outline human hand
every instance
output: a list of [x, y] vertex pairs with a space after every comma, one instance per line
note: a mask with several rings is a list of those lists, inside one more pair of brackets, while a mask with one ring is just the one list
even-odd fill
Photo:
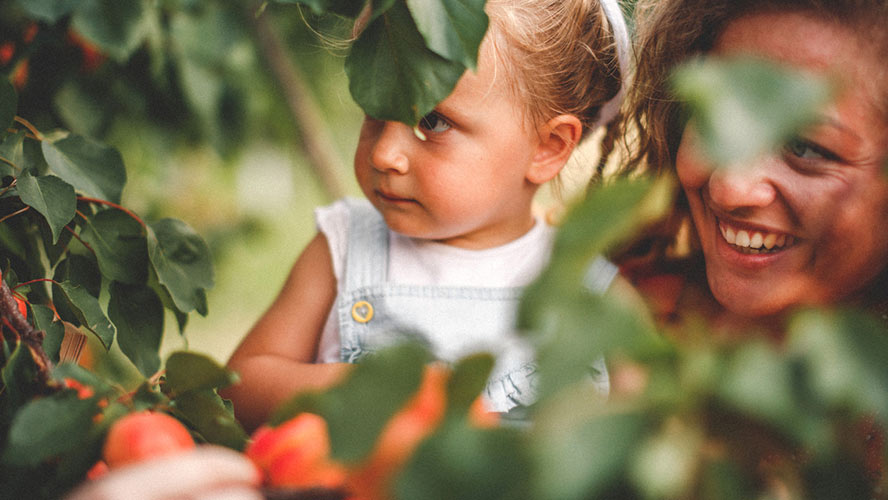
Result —
[[256, 467], [245, 455], [223, 447], [211, 445], [199, 445], [192, 451], [157, 458], [113, 470], [101, 478], [82, 484], [69, 495], [64, 500], [244, 500], [264, 500], [259, 488], [261, 477]]

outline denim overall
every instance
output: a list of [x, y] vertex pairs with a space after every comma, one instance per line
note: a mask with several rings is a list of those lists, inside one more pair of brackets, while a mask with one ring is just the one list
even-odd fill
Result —
[[[452, 362], [472, 353], [489, 352], [496, 354], [497, 361], [483, 395], [489, 411], [505, 412], [517, 406], [529, 406], [536, 398], [534, 353], [529, 344], [515, 333], [514, 326], [518, 303], [523, 289], [519, 287], [497, 288], [396, 284], [387, 282], [389, 255], [389, 231], [380, 214], [366, 201], [349, 200], [349, 226], [346, 261], [337, 300], [342, 362], [356, 363], [363, 356], [407, 338], [424, 343], [437, 359]], [[602, 362], [597, 370], [603, 374], [605, 395], [607, 390], [607, 373]]]

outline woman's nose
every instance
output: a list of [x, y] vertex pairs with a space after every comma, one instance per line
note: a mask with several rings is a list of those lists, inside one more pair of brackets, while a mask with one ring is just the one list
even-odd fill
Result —
[[413, 137], [413, 131], [404, 124], [397, 122], [383, 122], [372, 149], [370, 160], [373, 167], [380, 171], [389, 171], [402, 174], [407, 172], [409, 168], [407, 149]]
[[777, 190], [769, 174], [769, 163], [766, 159], [753, 164], [725, 166], [714, 169], [711, 174], [708, 181], [708, 191], [712, 203], [727, 211], [745, 207], [765, 207], [774, 202], [777, 196]]

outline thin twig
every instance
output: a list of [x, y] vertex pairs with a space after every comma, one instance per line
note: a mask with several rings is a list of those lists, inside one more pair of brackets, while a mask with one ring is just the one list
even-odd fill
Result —
[[16, 211], [1, 218], [0, 219], [0, 223], [4, 222], [10, 218], [11, 218], [30, 209], [29, 205], [24, 207]]
[[28, 129], [33, 135], [35, 139], [40, 141], [44, 140], [43, 135], [27, 120], [19, 116], [15, 116], [15, 121], [19, 123]]
[[12, 167], [17, 170], [20, 170], [20, 167], [19, 167], [13, 162], [2, 156], [0, 156], [0, 162], [6, 163]]
[[322, 113], [312, 98], [310, 91], [298, 69], [292, 62], [286, 50], [285, 45], [269, 20], [268, 12], [262, 10], [261, 2], [255, 1], [245, 2], [247, 15], [254, 29], [260, 54], [269, 66], [272, 77], [276, 80], [278, 88], [282, 93], [299, 131], [299, 140], [306, 158], [321, 182], [326, 194], [333, 199], [338, 199], [346, 193], [339, 174], [345, 169], [335, 149]]
[[[128, 209], [117, 204], [109, 201], [96, 198], [86, 197], [82, 196], [78, 196], [77, 199], [83, 201], [105, 205], [122, 211], [135, 220], [145, 229], [146, 225], [143, 220], [134, 213]], [[82, 216], [84, 214], [79, 214]]]
[[89, 244], [82, 240], [82, 239], [73, 229], [68, 226], [65, 226], [65, 229], [69, 231], [75, 239], [76, 239], [88, 250], [95, 255], [95, 251], [93, 250]]

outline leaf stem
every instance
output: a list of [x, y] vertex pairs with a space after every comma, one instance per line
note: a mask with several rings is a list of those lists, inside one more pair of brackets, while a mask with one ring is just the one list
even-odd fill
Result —
[[82, 196], [78, 196], [78, 200], [83, 201], [105, 205], [122, 211], [135, 220], [144, 228], [147, 227], [143, 220], [134, 213], [128, 209], [117, 204], [109, 201], [96, 198], [86, 197]]
[[57, 281], [49, 278], [38, 278], [40, 279], [35, 279], [19, 283], [12, 289], [14, 290], [20, 287], [40, 282], [49, 282], [55, 284], [61, 284]]
[[15, 163], [8, 159], [2, 156], [0, 156], [0, 162], [6, 163], [12, 167], [17, 170], [22, 170]]
[[10, 218], [11, 218], [30, 209], [29, 205], [24, 207], [16, 211], [1, 218], [0, 219], [0, 223], [4, 222]]
[[95, 255], [95, 251], [93, 250], [89, 244], [82, 240], [82, 239], [73, 229], [68, 226], [65, 226], [65, 229], [69, 231], [75, 239], [76, 239], [88, 250]]
[[27, 120], [19, 116], [15, 116], [15, 121], [19, 123], [29, 130], [33, 134], [35, 139], [42, 141], [44, 138], [42, 134]]

